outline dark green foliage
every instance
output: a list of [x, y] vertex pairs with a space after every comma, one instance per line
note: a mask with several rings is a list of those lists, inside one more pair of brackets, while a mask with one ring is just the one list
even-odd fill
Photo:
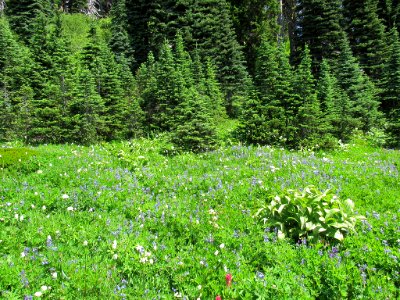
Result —
[[340, 41], [343, 29], [341, 25], [342, 21], [341, 0], [302, 0], [297, 2], [297, 10], [296, 39], [295, 44], [296, 54], [294, 52], [295, 60], [300, 57], [301, 52], [306, 44], [309, 47], [314, 65], [313, 64], [314, 74], [323, 58], [327, 59], [334, 58], [340, 47]]
[[114, 2], [113, 7], [111, 11], [111, 38], [109, 44], [111, 49], [115, 55], [118, 62], [122, 61], [122, 56], [126, 62], [132, 69], [134, 61], [133, 50], [131, 47], [131, 42], [127, 31], [128, 25], [127, 15], [126, 8], [126, 0], [118, 0]]
[[280, 145], [285, 144], [288, 140], [292, 141], [295, 129], [292, 125], [294, 115], [289, 110], [293, 97], [293, 93], [291, 80], [292, 74], [287, 55], [284, 53], [283, 49], [265, 39], [258, 50], [256, 65], [256, 71], [255, 84], [257, 92], [250, 100], [245, 103], [243, 113], [240, 118], [241, 123], [238, 129], [238, 135], [245, 141], [249, 143], [258, 144]]
[[24, 41], [28, 41], [30, 35], [34, 33], [35, 29], [32, 24], [40, 13], [43, 13], [47, 15], [51, 13], [52, 6], [50, 0], [8, 0], [7, 3], [5, 12], [9, 19], [11, 27]]
[[394, 27], [391, 32], [391, 38], [392, 40], [390, 48], [390, 57], [387, 63], [385, 70], [384, 88], [382, 106], [388, 118], [389, 146], [400, 148], [400, 96], [399, 92], [400, 88], [400, 46], [399, 35], [396, 29]]
[[208, 106], [207, 98], [199, 94], [193, 86], [192, 88], [185, 90], [185, 94], [181, 103], [175, 108], [175, 120], [171, 138], [171, 140], [178, 148], [186, 151], [201, 152], [213, 149], [217, 145], [216, 134], [216, 130], [210, 108]]
[[300, 64], [299, 65], [296, 70], [294, 78], [294, 92], [297, 94], [293, 97], [292, 110], [295, 118], [294, 125], [297, 129], [297, 136], [295, 140], [293, 140], [294, 146], [300, 145], [301, 146], [310, 146], [318, 144], [324, 137], [324, 126], [319, 102], [317, 96], [315, 82], [311, 69], [312, 63], [310, 53], [308, 47], [306, 47], [303, 52]]
[[217, 78], [221, 84], [221, 88], [225, 95], [225, 106], [229, 116], [237, 116], [240, 109], [241, 104], [246, 98], [251, 87], [251, 85], [245, 65], [242, 49], [236, 39], [232, 21], [230, 17], [230, 8], [226, 1], [206, 0], [195, 2], [187, 13], [192, 19], [191, 31], [192, 40], [188, 48], [195, 47], [202, 58], [208, 57], [217, 68]]
[[349, 37], [350, 44], [356, 58], [358, 58], [360, 65], [371, 78], [377, 83], [381, 80], [385, 61], [386, 48], [385, 37], [385, 28], [378, 16], [377, 9], [377, 0], [354, 1], [350, 0], [344, 0], [343, 3], [344, 6], [346, 30]]
[[176, 39], [175, 47], [166, 40], [160, 50], [159, 58], [156, 62], [151, 52], [147, 62], [140, 67], [137, 77], [138, 89], [141, 105], [145, 113], [147, 125], [150, 131], [161, 132], [170, 132], [171, 140], [179, 149], [197, 152], [213, 148], [216, 143], [216, 137], [215, 122], [221, 110], [221, 95], [213, 73], [213, 68], [210, 64], [205, 71], [199, 66], [199, 62], [193, 63], [191, 58], [184, 48], [182, 37], [178, 35]]
[[322, 60], [317, 88], [318, 98], [320, 102], [321, 111], [323, 116], [326, 132], [328, 136], [331, 135], [344, 142], [347, 142], [350, 137], [352, 132], [357, 125], [357, 120], [352, 117], [350, 100], [348, 96], [339, 85], [336, 77], [332, 74], [330, 66], [327, 60]]
[[378, 111], [379, 103], [376, 98], [377, 92], [373, 84], [366, 74], [361, 70], [357, 61], [353, 56], [348, 42], [346, 38], [341, 39], [341, 50], [337, 58], [333, 63], [333, 69], [341, 87], [346, 93], [350, 99], [351, 115], [358, 123], [356, 126], [366, 132], [373, 127], [380, 125], [381, 114]]
[[19, 106], [19, 95], [23, 94], [25, 88], [28, 84], [26, 81], [30, 73], [30, 68], [32, 64], [27, 49], [17, 42], [16, 37], [12, 33], [5, 18], [0, 18], [0, 49], [2, 49], [0, 52], [0, 140], [11, 140], [17, 138], [21, 138], [23, 135], [18, 134], [18, 121], [17, 120], [20, 113], [22, 113]]
[[266, 38], [271, 42], [276, 41], [281, 33], [281, 31], [278, 24], [280, 12], [279, 1], [273, 0], [229, 0], [230, 4], [231, 4], [233, 24], [236, 32], [239, 44], [243, 46], [250, 75], [255, 75], [255, 65], [257, 48], [260, 46], [262, 37]]

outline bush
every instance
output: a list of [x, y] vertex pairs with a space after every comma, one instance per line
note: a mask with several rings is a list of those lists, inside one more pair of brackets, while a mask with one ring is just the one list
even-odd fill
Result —
[[5, 170], [10, 171], [18, 170], [27, 173], [35, 171], [37, 169], [37, 165], [31, 159], [31, 157], [37, 155], [37, 152], [31, 149], [25, 148], [0, 148], [0, 170], [4, 172]]
[[311, 243], [337, 241], [342, 241], [345, 234], [355, 231], [355, 225], [358, 219], [364, 219], [364, 217], [355, 214], [353, 201], [349, 199], [342, 201], [334, 194], [329, 189], [322, 193], [313, 186], [309, 186], [302, 191], [288, 190], [281, 195], [275, 196], [271, 196], [267, 204], [258, 210], [255, 216], [263, 219], [269, 225], [278, 228], [278, 238], [289, 237], [296, 241], [305, 238]]

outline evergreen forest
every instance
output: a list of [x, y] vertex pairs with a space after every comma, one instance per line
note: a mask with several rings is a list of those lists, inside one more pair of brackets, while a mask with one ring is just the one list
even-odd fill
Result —
[[247, 144], [280, 146], [291, 149], [312, 148], [332, 149], [340, 142], [347, 142], [355, 130], [365, 133], [378, 132], [384, 137], [386, 146], [397, 149], [400, 145], [400, 6], [397, 0], [243, 0], [145, 0], [0, 0], [0, 142], [18, 140], [31, 145], [68, 143], [91, 144], [103, 141], [126, 140], [143, 136], [149, 137], [165, 135], [177, 149], [200, 152], [216, 148], [221, 141], [218, 127], [229, 127], [228, 137]]

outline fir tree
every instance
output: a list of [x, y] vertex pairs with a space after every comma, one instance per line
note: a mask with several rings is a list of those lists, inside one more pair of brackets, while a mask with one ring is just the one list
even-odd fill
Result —
[[382, 107], [388, 118], [388, 127], [389, 139], [388, 144], [397, 148], [400, 148], [400, 97], [399, 93], [400, 85], [400, 46], [399, 35], [396, 29], [394, 27], [391, 31], [391, 37], [390, 58], [386, 65], [385, 72], [384, 89]]
[[204, 97], [198, 93], [194, 86], [189, 89], [186, 89], [184, 94], [181, 99], [182, 102], [178, 104], [175, 110], [175, 115], [172, 133], [171, 140], [178, 148], [186, 151], [201, 152], [213, 149], [217, 145], [216, 132], [215, 121], [214, 121], [207, 102], [204, 101]]
[[342, 27], [341, 25], [343, 17], [341, 9], [341, 0], [302, 0], [297, 2], [297, 12], [296, 39], [295, 43], [296, 51], [295, 56], [299, 58], [306, 44], [309, 48], [313, 61], [313, 73], [316, 73], [319, 64], [323, 58], [332, 59], [338, 51], [340, 46], [339, 42], [342, 34]]
[[[116, 57], [116, 60], [121, 63], [121, 62], [126, 63], [133, 69], [134, 59], [133, 50], [131, 47], [131, 42], [127, 31], [128, 25], [127, 15], [126, 8], [126, 0], [117, 0], [113, 5], [111, 12], [111, 38], [109, 42], [110, 47]], [[124, 59], [123, 61], [122, 56]]]
[[35, 33], [35, 29], [32, 24], [40, 13], [50, 15], [52, 8], [52, 6], [49, 0], [9, 0], [7, 3], [6, 10], [5, 12], [9, 19], [11, 27], [24, 41], [28, 41], [31, 35]]
[[311, 69], [312, 63], [310, 53], [308, 47], [306, 46], [303, 52], [302, 59], [296, 70], [294, 84], [294, 89], [297, 95], [294, 99], [298, 100], [292, 103], [295, 117], [295, 125], [298, 129], [298, 135], [296, 142], [303, 146], [311, 146], [319, 143], [319, 140], [324, 140], [322, 127], [323, 122], [319, 103], [317, 98], [315, 82]]
[[359, 60], [360, 65], [371, 78], [377, 83], [382, 79], [386, 51], [385, 34], [385, 28], [378, 16], [377, 9], [377, 0], [354, 1], [350, 0], [345, 0], [343, 1], [347, 31], [349, 38], [350, 44], [354, 54]]
[[341, 50], [337, 59], [333, 62], [334, 72], [342, 89], [346, 92], [351, 102], [350, 104], [353, 118], [358, 121], [357, 128], [367, 131], [373, 127], [379, 125], [381, 120], [381, 115], [378, 110], [379, 103], [376, 97], [377, 91], [373, 84], [366, 74], [361, 70], [357, 61], [353, 56], [347, 39], [344, 36], [341, 40]]
[[317, 88], [318, 97], [320, 104], [324, 126], [326, 127], [322, 128], [327, 135], [329, 140], [329, 135], [333, 136], [343, 141], [348, 141], [354, 128], [357, 126], [357, 122], [353, 117], [349, 97], [341, 88], [336, 78], [331, 71], [330, 65], [327, 60], [322, 60]]

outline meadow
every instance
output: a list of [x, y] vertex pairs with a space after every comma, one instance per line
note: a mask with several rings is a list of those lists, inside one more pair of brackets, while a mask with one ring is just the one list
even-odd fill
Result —
[[[0, 299], [188, 299], [249, 299], [398, 299], [400, 295], [400, 181], [399, 177], [400, 151], [380, 149], [360, 139], [331, 152], [293, 151], [268, 147], [251, 147], [239, 145], [227, 145], [218, 150], [202, 154], [178, 153], [158, 140], [139, 139], [128, 142], [106, 143], [88, 147], [73, 145], [45, 145], [32, 148], [16, 144], [4, 144], [0, 151]], [[340, 242], [331, 240], [319, 243], [278, 237], [278, 231], [261, 218], [254, 217], [259, 208], [287, 189], [301, 190], [311, 185], [322, 191], [329, 189], [341, 199], [350, 199], [354, 202], [356, 214], [366, 218], [357, 222], [354, 232], [350, 233]]]

